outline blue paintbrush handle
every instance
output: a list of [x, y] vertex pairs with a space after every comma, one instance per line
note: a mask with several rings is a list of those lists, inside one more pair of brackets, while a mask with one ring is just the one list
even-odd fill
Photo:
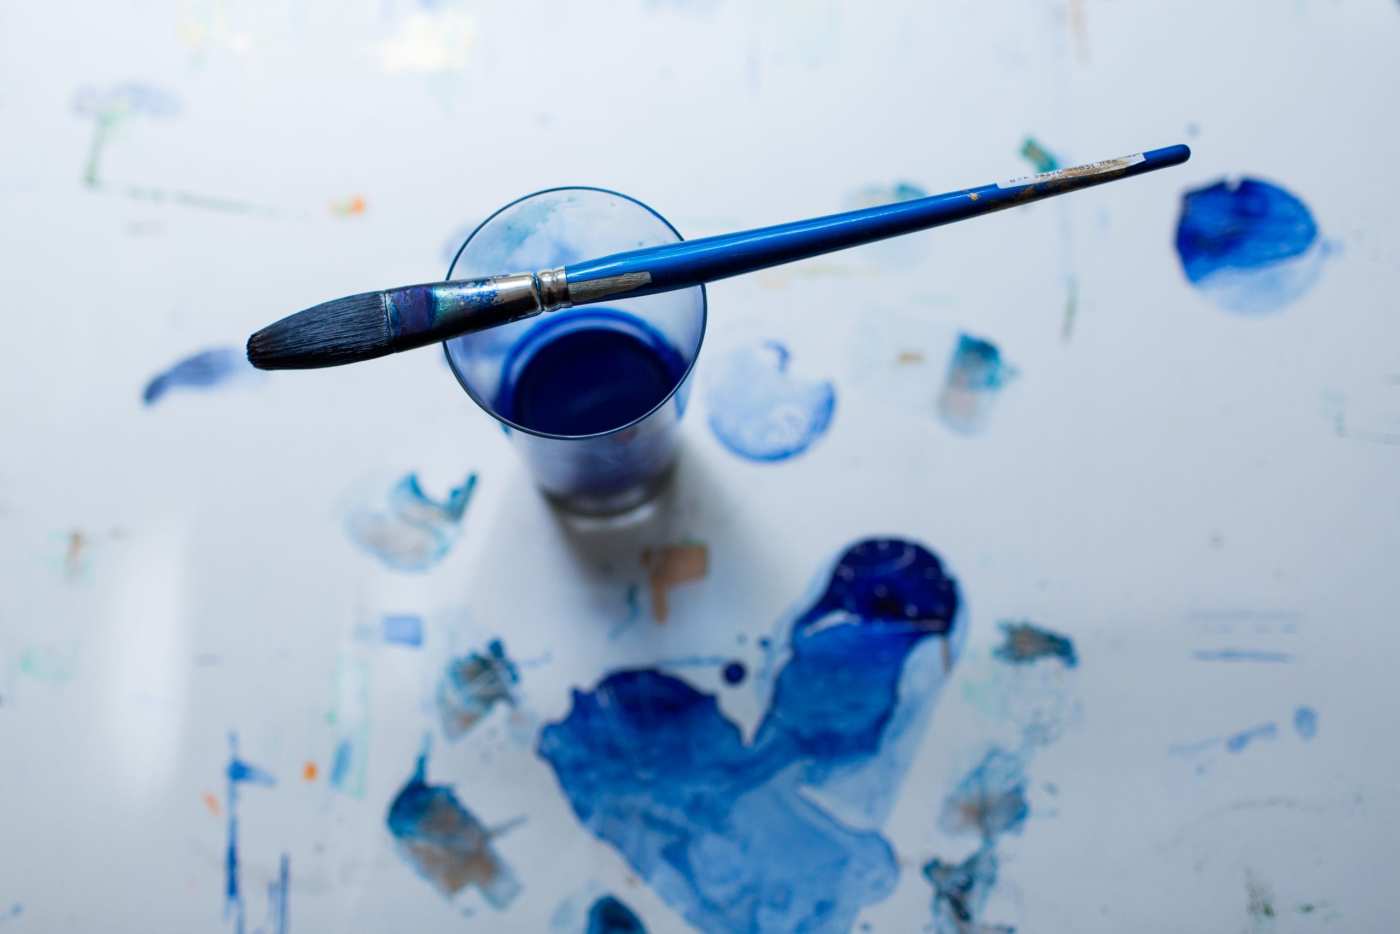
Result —
[[1177, 145], [1121, 158], [919, 199], [746, 231], [620, 253], [564, 267], [569, 297], [576, 305], [624, 295], [631, 297], [684, 288], [946, 224], [1183, 163], [1191, 156], [1188, 146]]

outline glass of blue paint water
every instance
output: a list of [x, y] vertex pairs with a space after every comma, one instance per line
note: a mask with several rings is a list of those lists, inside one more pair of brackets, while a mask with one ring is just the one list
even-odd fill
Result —
[[[676, 458], [679, 424], [688, 400], [691, 373], [703, 339], [708, 311], [703, 286], [685, 290], [554, 311], [521, 322], [452, 339], [444, 344], [449, 365], [468, 395], [501, 423], [525, 459], [537, 485], [560, 508], [579, 515], [606, 516], [627, 512], [651, 500], [664, 486]], [[682, 240], [678, 232], [656, 211], [624, 194], [596, 188], [570, 187], [542, 191], [510, 203], [487, 218], [465, 241], [448, 272], [448, 279], [547, 269], [613, 253]]]

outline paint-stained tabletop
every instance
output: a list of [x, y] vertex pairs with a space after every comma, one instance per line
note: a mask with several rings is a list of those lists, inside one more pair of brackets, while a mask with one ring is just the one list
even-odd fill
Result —
[[[585, 6], [449, 0], [31, 5], [5, 12], [0, 59], [7, 138], [0, 213], [7, 312], [0, 376], [0, 931], [525, 931], [576, 932], [1389, 930], [1400, 912], [1374, 880], [1400, 856], [1391, 672], [1400, 592], [1400, 234], [1374, 178], [1400, 159], [1393, 105], [1400, 8], [1377, 0], [1173, 4], [1170, 11], [1088, 0], [987, 4], [638, 0], [604, 17]], [[442, 277], [464, 237], [500, 204], [551, 185], [598, 185], [642, 198], [691, 238], [920, 196], [1180, 142], [1195, 152], [1185, 166], [947, 228], [715, 284], [674, 480], [652, 511], [621, 527], [563, 522], [535, 491], [514, 449], [431, 348], [342, 369], [264, 374], [247, 367], [242, 342], [266, 322], [329, 298]]]

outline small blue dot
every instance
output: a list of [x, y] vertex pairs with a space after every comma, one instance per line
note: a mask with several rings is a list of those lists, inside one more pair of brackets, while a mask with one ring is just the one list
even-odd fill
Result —
[[725, 665], [722, 671], [722, 675], [725, 682], [731, 685], [736, 685], [742, 682], [746, 676], [746, 668], [742, 662], [736, 661], [732, 661]]

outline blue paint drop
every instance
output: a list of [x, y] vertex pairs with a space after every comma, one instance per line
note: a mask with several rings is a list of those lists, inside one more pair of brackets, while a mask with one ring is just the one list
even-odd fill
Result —
[[438, 687], [436, 702], [443, 730], [448, 740], [455, 740], [466, 734], [499, 703], [514, 704], [513, 687], [519, 680], [518, 668], [508, 657], [500, 640], [492, 640], [484, 653], [474, 652], [450, 662]]
[[469, 887], [477, 889], [494, 908], [504, 908], [517, 896], [520, 887], [512, 872], [499, 858], [490, 844], [491, 836], [484, 825], [461, 804], [450, 787], [426, 784], [427, 752], [418, 756], [414, 773], [392, 801], [387, 814], [386, 823], [401, 856], [443, 895], [450, 898]]
[[435, 501], [423, 492], [416, 474], [411, 473], [402, 478], [391, 489], [383, 506], [363, 504], [353, 509], [347, 520], [347, 532], [354, 543], [393, 570], [419, 572], [428, 570], [444, 558], [458, 537], [462, 520], [477, 482], [477, 474], [470, 474], [461, 486], [452, 489], [445, 500]]
[[414, 647], [420, 647], [423, 643], [423, 622], [420, 616], [410, 614], [385, 615], [381, 620], [382, 639], [388, 643]]
[[1240, 753], [1253, 742], [1265, 739], [1273, 739], [1277, 737], [1277, 726], [1273, 723], [1266, 723], [1240, 732], [1227, 737], [1225, 744], [1226, 750], [1231, 753]]
[[1253, 178], [1244, 178], [1235, 182], [1223, 181], [1184, 193], [1176, 235], [1176, 247], [1185, 275], [1190, 282], [1226, 310], [1245, 314], [1275, 312], [1303, 295], [1317, 280], [1329, 248], [1320, 240], [1318, 226], [1307, 206], [1295, 195], [1278, 186]]
[[591, 907], [588, 916], [585, 934], [646, 934], [646, 930], [641, 921], [630, 908], [611, 894], [598, 898]]
[[247, 361], [243, 351], [233, 348], [213, 348], [183, 359], [151, 378], [144, 389], [142, 397], [146, 406], [152, 406], [171, 391], [178, 388], [195, 389], [210, 389], [229, 383], [240, 378], [255, 376], [257, 372]]
[[1295, 730], [1299, 736], [1305, 740], [1310, 740], [1316, 736], [1318, 724], [1318, 715], [1312, 707], [1300, 706], [1295, 710], [1293, 721]]
[[745, 665], [741, 662], [736, 660], [728, 663], [722, 668], [722, 677], [726, 684], [733, 685], [737, 685], [743, 682], [747, 675], [747, 670]]
[[993, 749], [962, 779], [944, 802], [939, 824], [949, 833], [974, 832], [987, 841], [994, 840], [1002, 834], [1020, 832], [1030, 812], [1026, 797], [1027, 780], [1023, 761], [1020, 757], [1000, 749]]
[[1077, 658], [1073, 643], [1069, 638], [1026, 622], [1003, 621], [999, 623], [1005, 638], [1003, 644], [992, 651], [995, 657], [1012, 664], [1029, 664], [1044, 658], [1059, 658], [1068, 668], [1077, 666]]
[[835, 407], [835, 388], [829, 381], [802, 378], [789, 371], [790, 354], [784, 345], [770, 341], [758, 346], [739, 348], [721, 359], [708, 385], [709, 425], [719, 441], [734, 454], [753, 461], [770, 462], [786, 460], [807, 450], [829, 427]]
[[651, 411], [671, 394], [686, 373], [686, 360], [661, 334], [637, 317], [611, 309], [598, 309], [549, 320], [531, 329], [512, 348], [504, 364], [504, 376], [494, 405], [504, 417], [534, 431], [567, 436], [591, 435], [623, 427]]
[[[551, 765], [577, 817], [593, 834], [616, 848], [650, 887], [694, 925], [706, 931], [848, 930], [862, 908], [888, 896], [900, 872], [894, 852], [880, 834], [835, 817], [830, 808], [842, 806], [878, 827], [901, 780], [921, 720], [952, 664], [962, 632], [959, 589], [935, 555], [915, 543], [890, 539], [862, 541], [844, 551], [808, 606], [792, 620], [787, 660], [778, 673], [767, 710], [750, 745], [718, 708], [715, 697], [656, 669], [614, 671], [590, 691], [575, 691], [567, 718], [544, 727], [538, 752]], [[909, 673], [931, 660], [933, 673], [906, 691]], [[803, 792], [810, 787], [824, 790], [822, 807]], [[915, 652], [926, 642], [942, 643], [933, 654]]]
[[1015, 368], [1003, 362], [999, 349], [991, 341], [960, 333], [937, 404], [939, 415], [944, 424], [955, 432], [967, 436], [975, 435], [985, 428], [995, 401], [1002, 389], [1019, 374]]
[[225, 897], [224, 914], [226, 919], [232, 918], [236, 934], [242, 934], [245, 928], [245, 905], [240, 883], [238, 836], [238, 786], [244, 784], [267, 787], [275, 786], [275, 778], [268, 772], [241, 759], [238, 754], [238, 742], [236, 732], [228, 735], [230, 756], [225, 772], [227, 783], [227, 839], [225, 853]]
[[994, 846], [989, 842], [984, 842], [973, 854], [960, 863], [945, 862], [936, 858], [929, 861], [922, 868], [923, 875], [934, 887], [933, 905], [934, 929], [938, 934], [963, 934], [970, 931], [986, 931], [998, 929], [972, 925], [982, 914], [989, 895], [997, 880], [999, 863]]

